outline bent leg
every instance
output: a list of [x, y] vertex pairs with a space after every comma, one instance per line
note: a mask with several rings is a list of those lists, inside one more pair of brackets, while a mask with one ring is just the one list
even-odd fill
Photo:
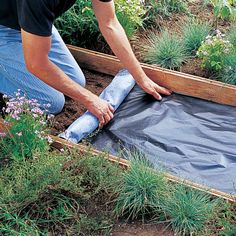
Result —
[[53, 25], [52, 32], [52, 42], [51, 49], [49, 55], [50, 60], [53, 62], [71, 78], [71, 79], [79, 84], [84, 87], [86, 83], [84, 75], [76, 61], [65, 44], [63, 40], [55, 27]]
[[[26, 93], [29, 99], [37, 99], [41, 105], [50, 103], [51, 105], [49, 112], [54, 114], [59, 113], [62, 109], [64, 105], [65, 99], [63, 94], [48, 85], [30, 73], [28, 71], [25, 64], [22, 46], [21, 36], [20, 32], [0, 25], [0, 93], [3, 93], [9, 96], [13, 96], [17, 89], [21, 89], [22, 93]], [[62, 69], [69, 77], [82, 85], [86, 83], [83, 74], [80, 69], [76, 62], [71, 58], [73, 58], [69, 51], [66, 51], [65, 48], [68, 50], [57, 32], [55, 28], [52, 37], [52, 50], [49, 55], [50, 59]]]

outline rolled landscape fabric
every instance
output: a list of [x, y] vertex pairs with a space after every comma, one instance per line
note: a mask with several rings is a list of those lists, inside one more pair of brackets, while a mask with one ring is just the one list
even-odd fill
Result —
[[[104, 90], [99, 97], [105, 100], [112, 105], [112, 107], [116, 110], [124, 100], [135, 85], [135, 81], [132, 76], [128, 71], [129, 70], [121, 70], [115, 77], [112, 81], [110, 85], [104, 89]], [[74, 143], [78, 143], [79, 142], [84, 138], [85, 138], [97, 129], [99, 125], [99, 122], [97, 118], [91, 113], [87, 111], [87, 112], [70, 125], [67, 130], [58, 136]]]

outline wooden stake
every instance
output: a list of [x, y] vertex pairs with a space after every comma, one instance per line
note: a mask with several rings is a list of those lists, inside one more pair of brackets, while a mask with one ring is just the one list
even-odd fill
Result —
[[[211, 80], [175, 71], [164, 69], [156, 66], [145, 64], [141, 64], [143, 69], [150, 78], [154, 81], [160, 85], [168, 88], [177, 93], [185, 95], [199, 98], [227, 105], [236, 106], [236, 86], [230, 85], [216, 81]], [[120, 62], [116, 57], [97, 52], [92, 51], [68, 45], [68, 47], [80, 66], [87, 69], [115, 76], [119, 70], [123, 68], [122, 64]]]

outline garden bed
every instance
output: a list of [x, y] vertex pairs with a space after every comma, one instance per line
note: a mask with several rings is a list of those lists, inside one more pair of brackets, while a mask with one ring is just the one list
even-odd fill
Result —
[[[228, 1], [218, 1], [219, 6], [211, 0], [205, 1], [198, 0], [177, 2], [175, 1], [155, 1], [149, 0], [141, 2], [136, 0], [132, 0], [132, 7], [129, 6], [129, 2], [120, 0], [116, 2], [116, 9], [118, 18], [123, 26], [130, 40], [135, 53], [140, 61], [159, 65], [167, 68], [171, 68], [181, 72], [203, 77], [227, 81], [228, 83], [235, 84], [234, 79], [230, 73], [224, 73], [223, 70], [227, 71], [230, 66], [235, 63], [223, 62], [223, 58], [217, 57], [209, 52], [209, 57], [204, 59], [207, 56], [197, 52], [201, 46], [205, 43], [207, 35], [214, 36], [218, 30], [222, 33], [220, 41], [224, 44], [228, 39], [235, 48], [235, 38], [234, 33], [235, 27], [234, 23], [235, 13], [231, 16], [229, 12], [234, 12], [226, 8], [230, 5], [224, 5]], [[74, 9], [82, 20], [84, 12], [86, 12], [87, 25], [81, 21], [79, 31], [77, 30], [73, 14], [67, 14], [59, 20], [57, 26], [62, 35], [67, 43], [106, 53], [112, 53], [99, 32], [96, 21], [89, 3], [80, 1]], [[224, 47], [218, 49], [222, 57], [229, 56]], [[204, 65], [203, 60], [218, 64], [220, 66]], [[89, 40], [85, 41], [79, 32], [89, 35]], [[68, 20], [68, 25], [61, 25], [65, 20]], [[167, 32], [167, 38], [163, 37], [163, 32]], [[206, 47], [203, 47], [203, 54], [205, 54]]]
[[[173, 73], [170, 71], [159, 68], [153, 67], [147, 65], [143, 65], [146, 71], [150, 74], [152, 78], [156, 78], [158, 72], [160, 78], [164, 76], [166, 80], [161, 81], [168, 84], [173, 87], [176, 91], [180, 91], [190, 93], [196, 96], [205, 96], [206, 93], [209, 100], [213, 99], [217, 99], [217, 97], [211, 95], [215, 93], [214, 89], [218, 88], [219, 94], [224, 92], [224, 89], [226, 89], [228, 95], [236, 89], [232, 86], [224, 85], [221, 83], [215, 82], [213, 81], [209, 83], [208, 82], [197, 77], [197, 78], [179, 73]], [[90, 201], [86, 201], [82, 204], [82, 208], [91, 203], [96, 209], [90, 209], [84, 208], [88, 218], [83, 218], [92, 225], [91, 229], [85, 222], [85, 225], [81, 225], [86, 228], [81, 231], [88, 235], [86, 232], [96, 231], [95, 235], [99, 235], [99, 230], [103, 231], [100, 235], [104, 235], [104, 231], [105, 232], [110, 231], [110, 224], [106, 217], [107, 212], [100, 211], [99, 209], [107, 206], [107, 202], [109, 202], [109, 198], [104, 200], [105, 202], [97, 203], [95, 199], [91, 198]], [[115, 58], [111, 58], [104, 55], [92, 52], [88, 52], [89, 57], [79, 57], [85, 60], [84, 66], [88, 63], [91, 69], [96, 69], [96, 65], [100, 70], [100, 72], [105, 71], [112, 75], [116, 74], [118, 70], [122, 67], [119, 62]], [[74, 102], [71, 99], [66, 100], [68, 104], [65, 108], [65, 112], [59, 115], [61, 120], [57, 120], [58, 124], [65, 120], [68, 122], [66, 125], [61, 126], [56, 130], [60, 131], [70, 124], [79, 115], [83, 113], [84, 109], [77, 102], [75, 110], [73, 107]], [[118, 235], [123, 234], [132, 230], [145, 234], [154, 232], [160, 227], [150, 224], [153, 226], [143, 226], [141, 230], [138, 225], [140, 221], [135, 221], [136, 223], [123, 226], [119, 233], [119, 228], [120, 222], [116, 223], [114, 231], [111, 235]], [[86, 71], [87, 78], [91, 78], [88, 83], [91, 87], [92, 91], [99, 93], [102, 89], [101, 87], [106, 86], [111, 80], [111, 76], [107, 76], [94, 72], [93, 73]], [[192, 188], [199, 189], [204, 192], [210, 193], [213, 196], [219, 196], [227, 199], [234, 200], [231, 196], [225, 195], [214, 190], [212, 191], [203, 187], [187, 181], [184, 184]], [[228, 217], [222, 224], [224, 217], [219, 225], [219, 230], [224, 232], [228, 232], [226, 227], [232, 227], [232, 233], [234, 229], [234, 221], [233, 216], [230, 224], [228, 221]], [[197, 88], [197, 94], [195, 90], [186, 90], [186, 86], [191, 88], [195, 86], [191, 83], [198, 83], [211, 86], [205, 90], [211, 93], [201, 92], [201, 86]], [[78, 145], [79, 151], [78, 150], [73, 158], [87, 156], [87, 147]], [[128, 163], [123, 161], [119, 160], [119, 158], [110, 156], [109, 159], [115, 162], [119, 162], [123, 166], [129, 165]], [[65, 143], [61, 140], [57, 143], [63, 143], [63, 145], [59, 147], [60, 151], [62, 148], [67, 149], [67, 147], [72, 147], [73, 145], [69, 143]], [[173, 182], [177, 183], [181, 183], [180, 179], [173, 178], [173, 176], [166, 175], [167, 179]], [[60, 222], [60, 226], [56, 228], [57, 232], [65, 232], [63, 228], [63, 220], [61, 225]], [[105, 77], [106, 82], [101, 86], [100, 82], [98, 82], [97, 77], [101, 78]], [[101, 155], [101, 153], [95, 150], [95, 151], [90, 150], [90, 155], [94, 156], [97, 155]], [[102, 221], [98, 215], [103, 215], [106, 222]], [[89, 60], [90, 56], [96, 56], [96, 60]], [[228, 102], [235, 102], [230, 99], [226, 101], [224, 99], [221, 103]], [[173, 235], [172, 230], [165, 232], [168, 235]], [[82, 53], [87, 53], [87, 51], [81, 50], [81, 51], [77, 48], [75, 49], [78, 50]], [[71, 196], [70, 190], [67, 196]], [[100, 195], [96, 195], [96, 199], [99, 198]], [[84, 209], [81, 213], [79, 214], [84, 214]], [[169, 79], [167, 75], [171, 75]], [[41, 199], [41, 201], [45, 201], [45, 199]], [[56, 235], [55, 232], [51, 235]], [[151, 72], [153, 69], [155, 73]], [[98, 60], [99, 57], [102, 60]], [[71, 120], [70, 117], [74, 117]], [[56, 190], [60, 191], [60, 188]], [[69, 164], [68, 171], [70, 168]], [[55, 229], [54, 225], [52, 228]], [[218, 233], [212, 234], [217, 235]], [[91, 62], [96, 62], [94, 64]], [[170, 78], [173, 80], [171, 82]], [[62, 181], [64, 177], [63, 175]], [[214, 197], [211, 199], [215, 199]], [[225, 225], [229, 224], [229, 226]], [[108, 216], [109, 219], [109, 213]]]
[[[213, 101], [219, 102], [225, 104], [236, 105], [234, 98], [236, 94], [236, 87], [218, 82], [205, 80], [204, 78], [196, 77], [189, 75], [185, 74], [162, 69], [154, 66], [150, 66], [146, 64], [142, 64], [143, 68], [150, 76], [153, 79], [164, 86], [168, 87], [175, 92], [180, 92], [180, 93]], [[123, 67], [118, 60], [114, 57], [99, 53], [71, 46], [69, 48], [74, 56], [82, 67], [100, 71], [107, 74], [114, 75]], [[95, 84], [104, 77], [107, 82], [112, 78], [106, 75], [95, 72], [90, 73], [86, 72], [88, 76], [92, 75], [94, 82], [91, 84]], [[72, 114], [62, 113], [59, 117], [59, 122], [56, 116], [56, 123], [61, 123], [61, 117], [72, 117], [67, 121], [73, 121], [76, 117]], [[222, 196], [228, 199], [233, 199], [228, 195], [223, 193], [215, 190], [210, 190], [211, 194], [218, 196]], [[200, 185], [189, 182], [189, 185], [195, 188], [202, 189], [208, 189]], [[180, 182], [181, 180], [175, 177], [170, 175], [168, 176], [170, 180]], [[67, 100], [72, 104], [73, 104], [73, 100]], [[101, 91], [100, 88], [92, 91]], [[62, 132], [63, 130], [57, 130]]]

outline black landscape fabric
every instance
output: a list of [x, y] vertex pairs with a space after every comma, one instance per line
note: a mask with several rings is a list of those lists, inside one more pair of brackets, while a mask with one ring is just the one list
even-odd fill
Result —
[[163, 168], [172, 174], [219, 190], [228, 193], [236, 194], [234, 184], [236, 184], [236, 108], [186, 96], [175, 94], [164, 98], [161, 102], [154, 100], [151, 96], [146, 94], [137, 86], [136, 86], [129, 95], [117, 111], [113, 120], [97, 136], [92, 139], [92, 143], [97, 149], [109, 151], [111, 154], [119, 155], [122, 149], [135, 149], [145, 154], [149, 161], [153, 164], [155, 168]]

